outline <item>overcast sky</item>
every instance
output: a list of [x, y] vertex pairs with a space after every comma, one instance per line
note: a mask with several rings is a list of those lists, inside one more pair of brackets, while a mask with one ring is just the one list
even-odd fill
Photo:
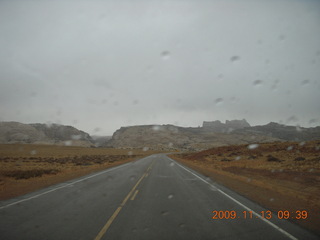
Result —
[[252, 125], [266, 124], [271, 121], [309, 127], [320, 125], [320, 1], [314, 0], [242, 0], [177, 0], [173, 1], [127, 0], [54, 1], [44, 0], [30, 1], [0, 0], [0, 121], [17, 121], [25, 123], [57, 123], [74, 126], [93, 135], [109, 135], [122, 126], [149, 124], [171, 124], [197, 127], [203, 121], [241, 119], [245, 118]]

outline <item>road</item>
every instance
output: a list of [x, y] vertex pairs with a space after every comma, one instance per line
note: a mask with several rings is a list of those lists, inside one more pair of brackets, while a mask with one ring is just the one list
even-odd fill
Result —
[[[215, 183], [196, 172], [176, 162], [163, 154], [157, 154], [129, 163], [44, 189], [21, 197], [0, 202], [0, 239], [8, 240], [13, 239], [31, 239], [36, 240], [55, 239], [90, 239], [94, 240], [109, 239], [220, 239], [318, 239], [318, 237], [285, 220], [280, 220], [273, 215], [269, 221], [261, 216], [261, 211], [267, 211], [254, 203], [224, 187]], [[237, 215], [235, 219], [212, 219], [214, 210], [219, 211], [234, 211]], [[244, 210], [247, 215], [244, 219]]]

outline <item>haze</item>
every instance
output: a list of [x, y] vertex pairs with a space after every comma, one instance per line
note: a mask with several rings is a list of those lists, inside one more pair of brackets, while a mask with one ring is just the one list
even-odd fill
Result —
[[109, 135], [122, 126], [145, 124], [173, 124], [181, 126], [199, 126], [204, 121], [246, 118], [251, 125], [265, 124], [271, 121], [308, 127], [320, 125], [320, 2], [315, 0], [297, 1], [261, 1], [204, 1], [195, 0], [183, 1], [97, 1], [40, 1], [0, 1], [0, 121], [17, 121], [25, 123], [57, 123], [74, 126], [93, 135]]

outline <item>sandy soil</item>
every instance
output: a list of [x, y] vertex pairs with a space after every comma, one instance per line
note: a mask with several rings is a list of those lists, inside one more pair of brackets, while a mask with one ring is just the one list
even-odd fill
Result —
[[151, 151], [116, 149], [77, 147], [67, 146], [37, 145], [27, 144], [4, 144], [0, 146], [0, 200], [7, 199], [21, 195], [55, 184], [79, 177], [87, 174], [115, 166], [155, 153]]
[[171, 156], [177, 160], [198, 171], [218, 182], [228, 187], [254, 201], [269, 210], [276, 212], [280, 210], [286, 210], [293, 212], [300, 210], [306, 210], [308, 213], [308, 219], [291, 220], [294, 222], [320, 235], [320, 141], [311, 141], [313, 142], [299, 143], [292, 142], [280, 143], [271, 143], [256, 145], [242, 145], [236, 146], [220, 147], [196, 153], [183, 154]]

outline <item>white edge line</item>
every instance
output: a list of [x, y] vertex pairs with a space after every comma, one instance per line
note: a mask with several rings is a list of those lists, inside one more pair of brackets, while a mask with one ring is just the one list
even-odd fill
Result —
[[78, 180], [64, 185], [44, 192], [21, 200], [17, 201], [14, 202], [0, 207], [0, 209], [3, 209], [17, 204], [23, 202], [36, 198], [40, 197], [41, 196], [55, 191], [69, 186], [85, 180], [92, 178], [105, 173], [118, 169], [125, 166], [129, 164], [130, 163], [126, 163], [126, 164], [121, 165], [95, 174]]
[[198, 178], [202, 181], [211, 186], [217, 189], [217, 191], [218, 191], [233, 201], [245, 209], [252, 212], [253, 214], [254, 215], [263, 221], [279, 231], [288, 237], [293, 240], [298, 240], [298, 239], [278, 226], [266, 219], [261, 217], [260, 215], [250, 208], [246, 206], [226, 193], [220, 189], [213, 185], [196, 174], [192, 172], [188, 169], [184, 167], [175, 161], [175, 164], [179, 165], [182, 168]]

